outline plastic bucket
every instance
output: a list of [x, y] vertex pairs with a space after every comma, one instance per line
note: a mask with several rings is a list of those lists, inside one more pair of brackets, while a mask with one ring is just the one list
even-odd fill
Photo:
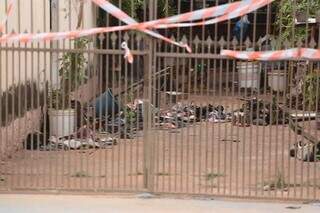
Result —
[[280, 70], [276, 70], [268, 74], [268, 84], [270, 88], [274, 91], [278, 91], [282, 92], [286, 90], [286, 75], [284, 71]]
[[241, 88], [246, 88], [259, 89], [260, 85], [260, 69], [261, 71], [259, 64], [251, 62], [238, 62], [237, 64], [237, 68], [239, 76], [239, 84]]
[[49, 112], [50, 132], [50, 136], [63, 137], [68, 136], [74, 133], [75, 129], [76, 111], [72, 109], [69, 109], [65, 110], [50, 110]]

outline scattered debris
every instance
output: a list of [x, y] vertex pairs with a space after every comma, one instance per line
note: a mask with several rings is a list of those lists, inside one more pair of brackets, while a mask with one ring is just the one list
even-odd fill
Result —
[[231, 120], [231, 115], [230, 113], [226, 113], [224, 107], [220, 105], [219, 106], [212, 108], [209, 109], [213, 110], [209, 112], [208, 117], [208, 121], [213, 123], [228, 122]]
[[142, 199], [151, 199], [157, 197], [153, 194], [149, 193], [140, 193], [142, 194], [138, 194], [137, 197], [137, 198]]
[[91, 139], [93, 138], [79, 139], [58, 139], [54, 137], [51, 137], [49, 140], [51, 144], [53, 144], [57, 147], [61, 147], [64, 149], [74, 149], [74, 150], [82, 148], [106, 148], [109, 146], [117, 144], [117, 143], [116, 139], [110, 138], [112, 137], [95, 140]]
[[295, 120], [312, 120], [316, 119], [317, 115], [317, 113], [313, 112], [292, 112], [294, 113], [290, 113], [290, 117]]
[[234, 136], [236, 137], [227, 138], [220, 140], [223, 142], [227, 142], [240, 143], [241, 142], [239, 138], [238, 140], [238, 137]]
[[289, 191], [288, 190], [288, 188], [286, 187], [277, 186], [277, 185], [273, 183], [271, 184], [270, 184], [263, 186], [263, 190], [266, 191], [273, 191], [277, 189], [279, 189], [285, 192]]
[[[215, 200], [215, 198], [210, 196], [206, 196], [201, 195], [197, 196], [192, 196], [192, 199], [195, 200], [206, 201], [210, 201]], [[216, 188], [216, 186], [211, 187], [214, 188]]]
[[279, 105], [275, 99], [272, 100], [272, 102], [255, 98], [249, 99], [241, 99], [246, 102], [243, 105], [241, 109], [233, 113], [232, 123], [235, 125], [244, 127], [252, 125], [259, 125], [264, 126], [278, 124], [288, 123], [289, 116]]
[[291, 209], [296, 210], [297, 209], [301, 209], [301, 206], [289, 206], [285, 208], [287, 209]]
[[290, 149], [290, 156], [293, 157], [297, 157], [297, 159], [304, 161], [312, 162], [317, 160], [317, 157], [320, 153], [320, 141], [309, 132], [304, 130], [304, 128], [300, 126], [296, 121], [295, 123], [291, 117], [290, 116], [289, 122], [289, 126], [292, 131], [296, 134], [302, 137], [305, 140], [299, 141], [300, 142], [294, 144]]
[[290, 150], [290, 156], [293, 157], [297, 157], [297, 159], [304, 161], [311, 162], [315, 160], [315, 147], [313, 143], [300, 141], [296, 143], [295, 143], [291, 149]]
[[231, 113], [226, 113], [224, 107], [220, 106], [214, 107], [213, 105], [201, 106], [197, 106], [193, 103], [187, 104], [178, 103], [172, 107], [168, 110], [161, 110], [159, 114], [157, 126], [161, 127], [165, 129], [176, 129], [185, 127], [189, 124], [192, 124], [196, 122], [207, 121], [214, 123], [227, 122], [231, 121]]

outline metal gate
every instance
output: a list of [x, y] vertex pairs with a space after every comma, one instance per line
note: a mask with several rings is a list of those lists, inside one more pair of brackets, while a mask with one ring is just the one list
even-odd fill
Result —
[[[320, 125], [318, 119], [320, 67], [318, 61], [297, 61], [255, 62], [230, 59], [219, 54], [222, 49], [241, 50], [270, 50], [297, 47], [319, 48], [319, 4], [315, 1], [298, 1], [293, 4], [286, 0], [276, 2], [249, 15], [249, 21], [242, 24], [237, 19], [205, 27], [185, 28], [159, 31], [163, 35], [190, 45], [194, 53], [188, 53], [184, 50], [158, 40], [154, 40], [141, 33], [129, 32], [102, 34], [83, 39], [48, 43], [18, 44], [1, 44], [0, 49], [0, 122], [0, 190], [41, 190], [113, 192], [118, 191], [148, 191], [156, 193], [170, 193], [252, 198], [314, 200], [319, 199], [320, 191], [318, 130]], [[18, 32], [56, 31], [97, 26], [116, 26], [122, 23], [87, 2], [82, 6], [80, 1], [52, 1], [43, 4], [33, 0], [27, 6], [24, 1], [17, 1], [17, 21], [7, 24], [7, 32], [14, 28]], [[131, 1], [114, 0], [113, 3], [139, 21], [144, 21], [186, 12], [206, 7], [227, 3], [232, 1], [184, 0]], [[128, 64], [123, 57], [123, 51], [119, 48], [124, 40], [134, 55], [134, 64]], [[300, 9], [308, 15], [304, 23], [299, 16]], [[36, 20], [40, 14], [44, 21]], [[29, 12], [24, 14], [22, 8]], [[41, 10], [43, 14], [35, 13]]]

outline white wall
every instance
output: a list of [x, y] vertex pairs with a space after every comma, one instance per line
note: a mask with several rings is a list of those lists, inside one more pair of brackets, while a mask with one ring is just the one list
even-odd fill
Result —
[[[9, 51], [1, 50], [1, 46], [7, 46], [2, 44], [0, 47], [0, 73], [1, 77], [0, 84], [0, 88], [4, 91], [11, 85], [24, 82], [27, 80], [36, 80], [45, 81], [45, 75], [47, 80], [54, 80], [57, 76], [57, 70], [58, 63], [56, 57], [55, 59], [50, 56], [49, 52], [39, 52]], [[16, 5], [13, 16], [8, 19], [6, 32], [40, 32], [50, 32], [50, 0], [16, 0], [17, 5]], [[74, 30], [77, 24], [78, 4], [79, 0], [58, 0], [59, 4], [59, 22], [56, 30], [63, 31]], [[85, 1], [84, 14], [84, 23], [83, 28], [90, 28], [94, 26], [95, 22], [93, 4], [89, 1]], [[4, 17], [7, 0], [0, 0], [0, 21]], [[38, 44], [33, 44], [33, 47], [46, 48], [50, 48], [50, 43], [41, 42]], [[67, 42], [58, 42], [58, 46], [63, 49], [63, 43], [65, 43], [64, 48], [69, 48], [69, 42]], [[8, 47], [18, 47], [19, 44], [9, 44]], [[22, 44], [23, 47], [32, 47], [32, 43], [27, 45]], [[52, 62], [55, 66], [50, 66]]]
[[[78, 17], [79, 7], [79, 0], [58, 0], [59, 2], [59, 15], [60, 13], [59, 20], [59, 27], [60, 31], [65, 31], [72, 30], [76, 29]], [[94, 9], [93, 5], [90, 0], [85, 0], [84, 10], [83, 27], [84, 29], [93, 27], [95, 23], [94, 15]]]
[[[1, 56], [0, 71], [1, 76], [0, 87], [3, 91], [13, 84], [22, 83], [22, 84], [27, 80], [42, 78], [44, 78], [44, 71], [48, 69], [48, 65], [50, 61], [49, 55], [47, 54], [33, 52], [10, 51], [2, 50], [0, 52]], [[49, 23], [50, 18], [49, 7], [49, 1], [40, 0], [17, 0], [16, 3], [14, 13], [8, 20], [7, 25], [6, 32], [26, 32], [24, 31], [33, 32], [40, 32], [49, 31], [50, 28]], [[6, 1], [2, 0], [0, 3], [0, 19], [3, 18], [6, 6]], [[8, 47], [18, 47], [19, 44], [8, 44]], [[41, 43], [39, 45], [40, 48], [45, 47], [45, 44]], [[21, 46], [31, 47], [31, 44]], [[0, 46], [6, 46], [5, 44]]]

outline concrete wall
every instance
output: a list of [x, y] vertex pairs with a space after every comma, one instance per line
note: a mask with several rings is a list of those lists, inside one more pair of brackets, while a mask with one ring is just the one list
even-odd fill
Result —
[[41, 127], [41, 123], [39, 118], [41, 117], [41, 113], [42, 113], [40, 109], [34, 109], [36, 110], [29, 111], [22, 117], [16, 119], [9, 124], [5, 127], [0, 128], [0, 160], [4, 160], [5, 159], [10, 158], [12, 153], [24, 147], [22, 141], [27, 137], [30, 132], [34, 132], [39, 130]]

